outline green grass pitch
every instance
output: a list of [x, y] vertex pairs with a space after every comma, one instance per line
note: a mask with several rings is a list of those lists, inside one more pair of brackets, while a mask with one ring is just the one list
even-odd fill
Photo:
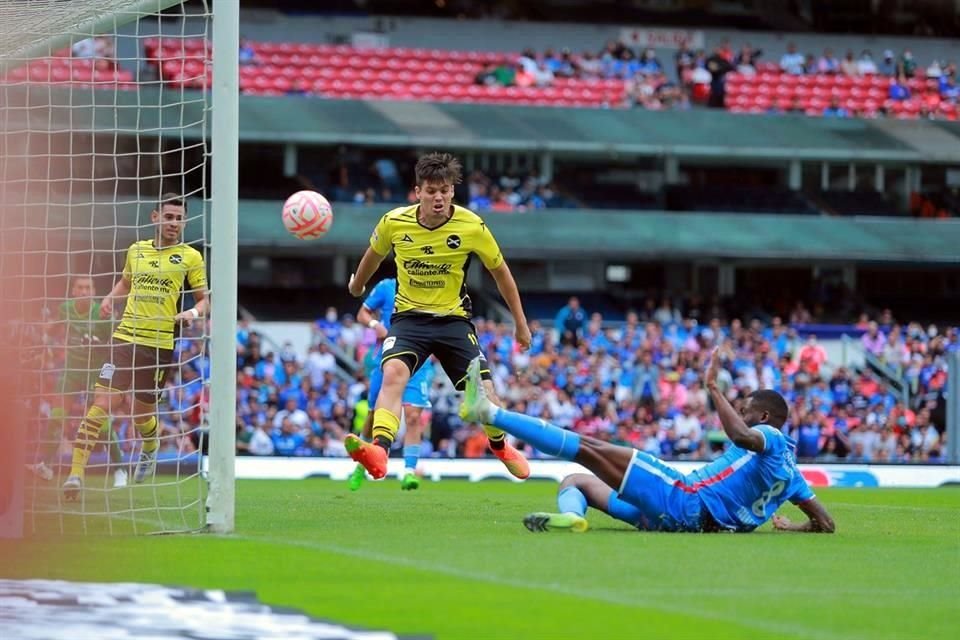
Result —
[[[592, 530], [586, 534], [526, 532], [519, 521], [528, 511], [553, 509], [556, 484], [548, 482], [426, 482], [418, 492], [402, 493], [396, 480], [368, 484], [352, 495], [344, 484], [316, 478], [302, 481], [238, 481], [236, 534], [222, 537], [211, 535], [81, 537], [31, 541], [17, 554], [21, 559], [0, 568], [0, 576], [143, 582], [255, 592], [262, 601], [350, 624], [442, 638], [790, 638], [856, 639], [953, 637], [960, 621], [960, 489], [914, 490], [831, 489], [817, 492], [837, 520], [838, 533], [832, 536], [776, 533], [768, 526], [750, 535], [641, 534], [591, 511]], [[146, 492], [133, 499], [122, 489], [123, 505], [154, 499]], [[800, 512], [790, 506], [782, 512], [800, 518]], [[137, 517], [167, 517], [155, 511]]]

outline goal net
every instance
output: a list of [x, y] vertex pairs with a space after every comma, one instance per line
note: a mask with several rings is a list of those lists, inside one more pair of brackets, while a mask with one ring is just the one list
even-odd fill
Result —
[[[113, 393], [108, 417], [99, 427], [89, 415], [96, 382], [110, 381], [107, 363], [123, 366], [118, 341], [110, 339], [131, 299], [118, 296], [112, 315], [96, 306], [121, 278], [130, 245], [144, 240], [149, 249], [160, 229], [150, 218], [164, 194], [173, 194], [187, 203], [183, 241], [208, 259], [210, 234], [212, 3], [165, 0], [34, 0], [0, 2], [0, 232], [0, 272], [6, 276], [3, 337], [18, 353], [16, 394], [25, 428], [24, 533], [103, 534], [153, 533], [200, 530], [207, 525], [210, 374], [209, 316], [188, 327], [177, 322], [171, 335], [158, 323], [150, 356], [135, 355], [129, 377], [138, 390]], [[141, 296], [174, 297], [183, 252], [168, 249], [154, 254], [135, 249], [132, 279], [145, 278]], [[154, 415], [137, 415], [135, 399], [150, 382], [160, 387]], [[150, 447], [151, 416], [159, 439], [155, 469], [145, 463], [143, 478], [135, 477], [139, 458]], [[196, 301], [187, 278], [176, 301], [178, 311], [192, 308]], [[158, 348], [169, 339], [173, 350], [169, 366], [156, 366]], [[90, 451], [77, 488], [77, 448]]]

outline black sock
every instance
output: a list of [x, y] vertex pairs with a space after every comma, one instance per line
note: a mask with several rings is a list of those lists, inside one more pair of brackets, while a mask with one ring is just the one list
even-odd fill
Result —
[[389, 454], [392, 443], [390, 440], [383, 436], [379, 435], [375, 437], [373, 443], [381, 447]]
[[500, 450], [504, 449], [505, 445], [505, 438], [502, 434], [498, 439], [488, 438], [491, 448], [495, 450]]

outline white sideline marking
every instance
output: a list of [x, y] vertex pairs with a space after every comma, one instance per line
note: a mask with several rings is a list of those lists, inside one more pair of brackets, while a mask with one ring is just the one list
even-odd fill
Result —
[[920, 507], [905, 505], [878, 505], [858, 503], [836, 502], [829, 501], [825, 506], [830, 507], [835, 506], [882, 510], [921, 512], [933, 511], [957, 513], [958, 509], [954, 507], [938, 506]]

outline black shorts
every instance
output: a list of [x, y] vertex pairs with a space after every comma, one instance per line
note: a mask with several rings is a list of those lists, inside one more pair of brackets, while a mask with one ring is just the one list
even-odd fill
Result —
[[482, 379], [490, 379], [490, 371], [478, 341], [474, 326], [469, 319], [453, 316], [432, 316], [416, 314], [407, 314], [393, 317], [390, 329], [383, 345], [381, 364], [392, 359], [400, 359], [406, 363], [413, 375], [427, 360], [431, 354], [435, 356], [457, 389], [462, 390], [465, 385], [468, 367], [471, 361], [478, 356], [484, 361], [481, 370]]
[[173, 360], [173, 350], [141, 345], [118, 340], [113, 340], [110, 346], [106, 361], [101, 366], [96, 387], [122, 392], [132, 390], [138, 400], [147, 403], [156, 403], [164, 384], [168, 370]]

